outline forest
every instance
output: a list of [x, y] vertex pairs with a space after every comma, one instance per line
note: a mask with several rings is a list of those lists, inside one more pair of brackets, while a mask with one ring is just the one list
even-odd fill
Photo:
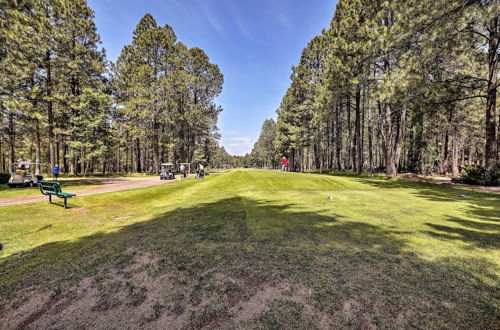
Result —
[[216, 64], [211, 63], [206, 53], [200, 48], [189, 48], [178, 40], [171, 26], [159, 26], [151, 14], [146, 14], [137, 25], [130, 44], [124, 46], [115, 64], [106, 58], [94, 20], [94, 13], [85, 0], [2, 0], [0, 4], [0, 171], [13, 171], [18, 159], [27, 159], [37, 163], [36, 172], [50, 173], [55, 164], [59, 164], [62, 172], [74, 175], [96, 172], [158, 172], [160, 163], [170, 161], [188, 161], [209, 163], [218, 149], [219, 135], [217, 125], [218, 114], [223, 110], [213, 100], [222, 92], [223, 76]]
[[264, 122], [260, 136], [251, 153], [243, 157], [230, 155], [219, 144], [218, 117], [222, 109], [214, 100], [222, 92], [223, 74], [202, 49], [188, 47], [178, 40], [171, 26], [159, 26], [151, 14], [145, 14], [133, 32], [131, 43], [124, 46], [116, 62], [109, 61], [100, 45], [93, 12], [85, 0], [3, 0], [0, 5], [0, 171], [12, 171], [18, 159], [29, 159], [46, 167], [37, 166], [37, 172], [48, 171], [56, 164], [60, 164], [62, 172], [74, 175], [98, 172], [158, 172], [160, 164], [167, 161], [203, 163], [213, 166], [278, 167], [280, 157], [289, 157], [291, 171], [340, 170], [383, 172], [390, 179], [402, 172], [459, 176], [464, 169], [479, 171], [485, 184], [496, 184], [500, 176], [499, 157], [499, 116], [497, 105], [500, 50], [500, 2], [496, 0], [421, 0], [401, 1], [375, 0], [339, 0], [330, 26], [312, 39], [303, 50], [299, 63], [292, 67], [291, 83], [277, 111], [277, 120], [269, 119]]
[[246, 161], [254, 166], [275, 167], [282, 156], [289, 156], [291, 169], [295, 171], [326, 170], [351, 170], [357, 172], [385, 172], [388, 178], [394, 178], [399, 172], [459, 176], [463, 168], [474, 169], [484, 172], [484, 183], [491, 184], [500, 178], [498, 131], [499, 116], [497, 106], [500, 47], [500, 2], [496, 0], [421, 0], [417, 1], [355, 0], [339, 0], [330, 27], [310, 40], [291, 76], [291, 84], [283, 98], [277, 113], [277, 121], [270, 119], [264, 123], [260, 137]]

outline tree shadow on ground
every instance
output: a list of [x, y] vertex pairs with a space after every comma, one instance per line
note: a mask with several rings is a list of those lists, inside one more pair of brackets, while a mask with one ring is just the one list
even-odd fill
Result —
[[[425, 223], [433, 230], [422, 231], [425, 233], [434, 237], [450, 241], [458, 240], [469, 243], [481, 248], [498, 248], [500, 245], [500, 213], [500, 195], [477, 192], [472, 192], [464, 189], [423, 182], [415, 182], [404, 180], [392, 181], [381, 178], [363, 178], [356, 181], [379, 188], [388, 189], [412, 189], [417, 197], [436, 202], [442, 202], [467, 203], [466, 215], [474, 218], [473, 220], [454, 217], [449, 217], [449, 221], [454, 224], [458, 224], [462, 227], [440, 225], [442, 224]], [[469, 197], [464, 200], [463, 195]]]
[[[430, 227], [436, 231], [422, 231], [431, 236], [447, 240], [459, 240], [467, 243], [471, 243], [478, 247], [483, 248], [500, 248], [500, 234], [496, 233], [485, 233], [480, 231], [474, 230], [470, 230], [459, 228], [447, 226], [438, 225], [430, 223], [425, 224]], [[455, 219], [450, 221], [456, 221]]]
[[[269, 201], [257, 201], [246, 198], [236, 197], [167, 212], [147, 221], [126, 226], [113, 233], [100, 233], [72, 242], [56, 242], [0, 260], [0, 323], [22, 328], [53, 327], [103, 326], [99, 323], [104, 316], [114, 322], [113, 327], [162, 327], [167, 321], [185, 328], [219, 327], [296, 328], [329, 328], [334, 327], [361, 328], [495, 328], [498, 324], [499, 288], [495, 265], [483, 259], [448, 258], [431, 261], [420, 258], [415, 251], [409, 251], [407, 242], [391, 230], [360, 222], [348, 221], [338, 216], [327, 216], [312, 212], [293, 211], [296, 205], [274, 205]], [[98, 302], [82, 304], [86, 291], [73, 289], [88, 277], [99, 296]], [[51, 294], [49, 301], [34, 302], [27, 299], [35, 293], [45, 291]], [[75, 304], [80, 307], [76, 311], [71, 309]]]

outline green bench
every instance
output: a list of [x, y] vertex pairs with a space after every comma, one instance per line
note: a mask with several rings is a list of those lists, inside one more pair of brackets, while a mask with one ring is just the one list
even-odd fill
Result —
[[42, 194], [44, 195], [48, 195], [49, 197], [49, 203], [53, 204], [52, 203], [52, 195], [59, 197], [64, 199], [64, 208], [67, 208], [67, 199], [70, 198], [77, 196], [74, 194], [62, 192], [60, 183], [59, 182], [51, 181], [39, 181], [38, 185]]

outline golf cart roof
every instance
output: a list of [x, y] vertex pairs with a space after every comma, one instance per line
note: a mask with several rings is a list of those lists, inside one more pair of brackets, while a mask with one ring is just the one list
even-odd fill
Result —
[[190, 165], [192, 163], [179, 163], [182, 165]]
[[172, 166], [175, 164], [171, 163], [165, 163], [161, 164], [161, 166]]

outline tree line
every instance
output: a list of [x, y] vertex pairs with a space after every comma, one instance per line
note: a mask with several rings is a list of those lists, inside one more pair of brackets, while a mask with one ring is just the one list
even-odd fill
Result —
[[[393, 178], [401, 171], [458, 175], [461, 167], [467, 165], [485, 167], [485, 182], [491, 184], [498, 172], [498, 117], [497, 108], [500, 29], [500, 3], [496, 0], [414, 0], [406, 1], [384, 0], [339, 0], [330, 27], [311, 40], [303, 51], [298, 65], [292, 68], [291, 84], [281, 102], [275, 127], [264, 125], [261, 137], [250, 155], [260, 163], [271, 164], [283, 156], [290, 157], [290, 169], [298, 171], [325, 169], [364, 171], [384, 171], [388, 178]], [[264, 142], [270, 134], [274, 135], [272, 149]]]
[[[161, 163], [169, 161], [209, 163], [218, 151], [219, 134], [217, 127], [218, 114], [223, 110], [213, 101], [222, 91], [223, 75], [201, 48], [190, 48], [178, 41], [172, 28], [168, 25], [160, 26], [150, 14], [145, 15], [134, 30], [131, 44], [124, 46], [116, 63], [108, 61], [104, 50], [100, 48], [100, 39], [94, 20], [94, 13], [85, 0], [5, 0], [0, 3], [0, 171], [12, 171], [18, 158], [30, 159], [34, 162], [47, 164], [45, 171], [59, 163], [63, 172], [75, 174], [95, 172], [158, 172]], [[43, 170], [38, 164], [35, 171], [39, 173]]]

